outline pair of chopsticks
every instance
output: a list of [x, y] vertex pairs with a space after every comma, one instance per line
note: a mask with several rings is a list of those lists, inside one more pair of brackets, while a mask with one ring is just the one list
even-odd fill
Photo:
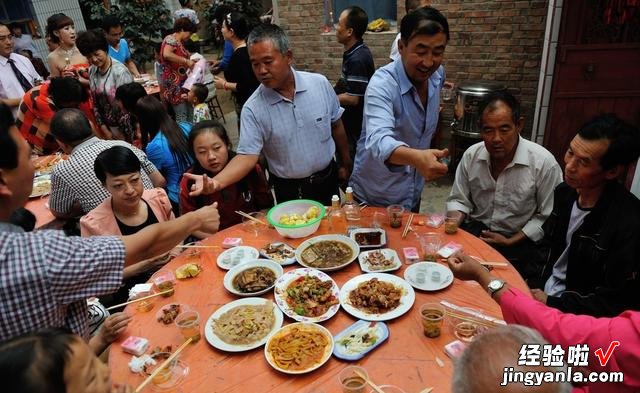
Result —
[[359, 210], [362, 211], [369, 206], [367, 204], [366, 202], [361, 202], [359, 205]]
[[176, 247], [181, 248], [220, 248], [220, 246], [202, 245], [184, 244], [186, 245], [179, 245]]
[[478, 318], [476, 318], [447, 310], [445, 310], [446, 315], [460, 320], [491, 328], [502, 326], [501, 324]]
[[172, 288], [167, 290], [150, 295], [140, 298], [126, 302], [112, 306], [108, 307], [107, 310], [111, 310], [114, 309], [144, 300], [156, 297], [165, 294], [169, 293], [175, 290], [176, 289]]
[[411, 213], [403, 231], [401, 236], [403, 239], [406, 238], [407, 234], [410, 229], [411, 225], [412, 222], [414, 217], [414, 213]]
[[244, 217], [256, 222], [260, 223], [260, 224], [268, 226], [269, 224], [246, 213], [241, 211], [236, 211], [234, 212]]
[[[358, 370], [354, 370], [354, 372], [357, 376], [361, 378], [368, 384], [378, 393], [385, 393], [382, 389], [381, 387], [380, 387], [372, 381], [365, 375], [359, 371]], [[433, 390], [432, 386], [431, 388], [427, 388], [420, 393], [429, 393]]]
[[135, 393], [141, 392], [143, 388], [157, 376], [160, 372], [162, 370], [167, 367], [170, 363], [186, 346], [192, 342], [193, 338], [194, 337], [190, 337], [170, 356], [159, 366], [155, 369], [153, 373], [150, 375], [136, 388]]

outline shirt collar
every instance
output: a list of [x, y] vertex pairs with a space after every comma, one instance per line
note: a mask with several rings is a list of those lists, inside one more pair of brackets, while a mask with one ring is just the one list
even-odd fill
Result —
[[73, 148], [71, 154], [73, 154], [81, 149], [85, 147], [93, 144], [99, 141], [99, 138], [95, 137], [97, 136], [93, 136], [77, 145]]
[[8, 56], [10, 57], [5, 57], [0, 55], [0, 63], [2, 66], [6, 66], [8, 62], [8, 59], [11, 58], [14, 53], [12, 53]]
[[[399, 57], [398, 59], [393, 61], [395, 73], [396, 73], [400, 88], [403, 95], [410, 91], [414, 86], [412, 82], [409, 79], [405, 69], [401, 58]], [[440, 88], [442, 84], [442, 80], [443, 74], [440, 70], [444, 67], [442, 65], [437, 69], [435, 70], [428, 80], [429, 85], [429, 100], [435, 92], [435, 90]]]
[[[263, 85], [260, 87], [264, 88], [264, 93], [265, 97], [270, 105], [273, 105], [285, 99], [282, 95], [273, 89], [267, 87]], [[309, 86], [306, 82], [304, 78], [301, 78], [300, 74], [292, 66], [291, 70], [294, 76], [295, 91], [294, 95], [300, 92], [306, 91]]]
[[[525, 139], [520, 136], [518, 138], [518, 146], [516, 147], [516, 151], [513, 158], [511, 162], [508, 166], [519, 164], [520, 165], [528, 166], [529, 164], [527, 152], [523, 142]], [[484, 147], [480, 151], [478, 155], [478, 160], [490, 162], [490, 158], [488, 150]]]
[[8, 222], [0, 222], [0, 232], [17, 233], [24, 233], [24, 230], [20, 227]]
[[364, 44], [363, 40], [359, 40], [349, 49], [345, 51], [344, 52], [343, 57], [347, 57], [356, 51], [364, 46]]

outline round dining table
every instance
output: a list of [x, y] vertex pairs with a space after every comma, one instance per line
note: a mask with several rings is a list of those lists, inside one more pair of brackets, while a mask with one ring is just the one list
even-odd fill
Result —
[[[400, 317], [385, 322], [389, 331], [388, 339], [360, 360], [349, 362], [332, 357], [323, 366], [307, 374], [289, 375], [276, 371], [265, 361], [264, 346], [245, 352], [233, 353], [221, 351], [210, 345], [204, 337], [181, 352], [178, 358], [189, 367], [189, 372], [177, 391], [186, 392], [340, 392], [342, 388], [337, 375], [347, 365], [358, 365], [365, 368], [371, 381], [379, 385], [396, 385], [408, 393], [428, 392], [432, 386], [434, 393], [450, 392], [454, 365], [444, 352], [444, 346], [456, 339], [451, 328], [446, 323], [439, 338], [428, 338], [424, 335], [419, 311], [421, 304], [445, 300], [456, 305], [479, 310], [487, 316], [501, 318], [500, 308], [479, 284], [455, 279], [449, 287], [435, 292], [415, 291], [415, 301], [410, 310]], [[199, 312], [202, 332], [209, 316], [220, 307], [240, 298], [225, 290], [222, 279], [227, 272], [216, 265], [217, 256], [225, 250], [220, 247], [226, 237], [241, 237], [244, 244], [259, 249], [269, 242], [284, 242], [296, 248], [305, 239], [285, 239], [272, 228], [266, 228], [257, 235], [244, 231], [240, 224], [221, 231], [202, 241], [201, 245], [216, 246], [211, 248], [202, 248], [199, 257], [203, 271], [195, 278], [177, 281], [174, 295], [168, 298], [156, 297], [154, 309], [148, 312], [137, 312], [134, 305], [130, 305], [124, 310], [134, 317], [126, 330], [111, 347], [109, 361], [113, 381], [128, 384], [135, 388], [146, 378], [133, 372], [127, 367], [132, 355], [124, 353], [119, 344], [131, 335], [149, 339], [150, 348], [171, 345], [174, 350], [184, 341], [176, 325], [164, 325], [156, 320], [156, 312], [164, 305], [172, 303], [184, 304]], [[454, 234], [444, 234], [444, 226], [433, 228], [421, 225], [417, 215], [411, 230], [404, 239], [401, 235], [404, 228], [392, 228], [386, 223], [381, 227], [386, 231], [387, 247], [395, 249], [402, 260], [402, 247], [415, 247], [420, 249], [417, 233], [434, 232], [441, 234], [444, 244], [451, 241], [461, 244], [464, 252], [487, 261], [507, 262], [503, 256], [483, 241], [461, 230]], [[321, 323], [334, 336], [358, 320], [340, 309], [335, 316]], [[493, 273], [513, 286], [528, 293], [528, 287], [511, 264], [494, 269]], [[352, 277], [363, 274], [357, 260], [340, 270], [327, 273], [341, 286]], [[359, 225], [364, 228], [371, 225], [373, 213], [383, 209], [368, 207], [363, 210]], [[184, 252], [167, 264], [166, 268], [174, 269], [193, 259]], [[318, 231], [313, 236], [330, 233], [327, 220], [323, 219]], [[404, 261], [400, 269], [390, 273], [401, 277], [408, 266]], [[285, 272], [301, 267], [298, 263], [284, 267]], [[274, 301], [273, 290], [261, 296]], [[296, 321], [285, 316], [285, 325]], [[148, 384], [143, 390], [152, 391]]]

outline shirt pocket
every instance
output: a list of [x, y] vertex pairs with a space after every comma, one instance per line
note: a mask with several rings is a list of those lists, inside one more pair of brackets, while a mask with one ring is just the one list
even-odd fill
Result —
[[323, 112], [317, 112], [312, 114], [313, 126], [311, 130], [314, 134], [316, 140], [317, 140], [321, 143], [328, 141], [331, 137], [331, 121], [329, 113]]

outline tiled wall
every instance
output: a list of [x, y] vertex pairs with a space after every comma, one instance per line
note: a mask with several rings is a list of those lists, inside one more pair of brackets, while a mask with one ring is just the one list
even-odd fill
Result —
[[56, 13], [64, 13], [74, 20], [76, 30], [84, 30], [86, 29], [83, 17], [79, 5], [78, 0], [30, 0], [36, 13], [36, 19], [41, 31], [43, 38], [34, 40], [36, 47], [38, 50], [40, 58], [42, 58], [45, 64], [47, 64], [46, 58], [48, 54], [48, 50], [43, 36], [46, 34], [46, 21], [48, 17]]

